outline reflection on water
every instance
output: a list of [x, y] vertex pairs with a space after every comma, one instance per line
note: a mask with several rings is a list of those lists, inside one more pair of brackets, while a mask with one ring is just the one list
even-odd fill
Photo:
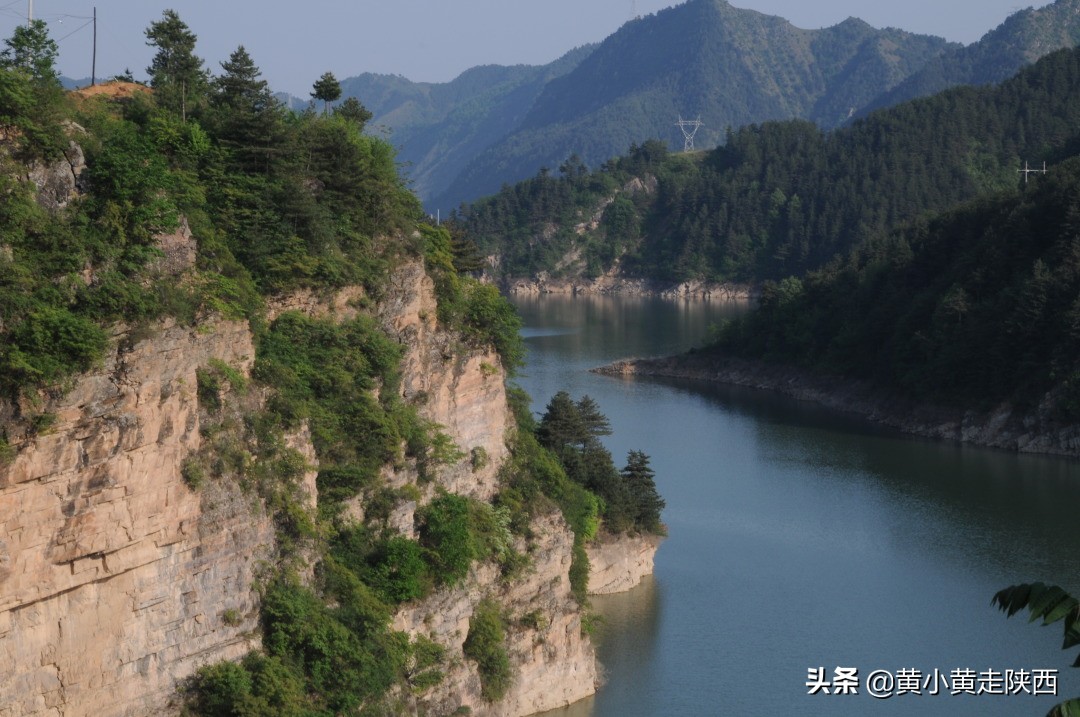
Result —
[[857, 666], [863, 676], [875, 669], [1008, 669], [1059, 668], [1062, 696], [1080, 695], [1080, 682], [1068, 667], [1073, 656], [1060, 651], [1060, 626], [1042, 631], [1017, 618], [1009, 620], [988, 605], [993, 592], [1015, 582], [1047, 580], [1080, 592], [1075, 566], [1080, 550], [1080, 525], [1069, 517], [1080, 500], [1080, 469], [1075, 461], [1011, 454], [913, 438], [871, 426], [840, 413], [755, 390], [684, 381], [617, 379], [587, 373], [588, 368], [630, 355], [658, 355], [683, 350], [701, 341], [710, 325], [744, 310], [740, 305], [608, 297], [536, 297], [516, 301], [533, 336], [526, 340], [530, 353], [522, 383], [540, 409], [559, 388], [596, 397], [617, 432], [606, 442], [619, 462], [632, 447], [649, 452], [668, 506], [663, 515], [671, 534], [658, 553], [655, 579], [633, 592], [593, 601], [606, 620], [596, 636], [608, 683], [595, 698], [558, 713], [565, 715], [777, 714], [830, 715], [1042, 715], [1056, 701], [1050, 697], [903, 696], [884, 701], [860, 696], [808, 696], [805, 685], [808, 667]]

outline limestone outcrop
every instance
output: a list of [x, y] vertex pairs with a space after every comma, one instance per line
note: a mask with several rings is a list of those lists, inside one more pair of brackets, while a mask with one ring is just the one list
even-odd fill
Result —
[[[498, 490], [497, 470], [508, 455], [506, 437], [514, 422], [507, 403], [505, 385], [506, 375], [497, 354], [491, 350], [466, 347], [457, 335], [437, 327], [437, 308], [433, 282], [424, 271], [422, 263], [407, 263], [391, 276], [390, 287], [380, 303], [379, 315], [384, 327], [406, 347], [402, 370], [402, 396], [408, 401], [418, 405], [422, 416], [442, 427], [463, 454], [462, 460], [438, 469], [432, 487], [439, 486], [451, 492], [488, 501]], [[396, 483], [414, 481], [415, 475], [408, 473], [396, 477]]]
[[615, 536], [603, 532], [585, 548], [590, 561], [589, 595], [604, 595], [628, 591], [638, 585], [644, 577], [653, 573], [655, 556], [662, 538], [658, 536], [644, 533]]
[[[519, 717], [561, 707], [593, 694], [598, 682], [595, 652], [589, 639], [582, 635], [581, 611], [570, 591], [568, 573], [574, 536], [559, 514], [538, 517], [530, 527], [534, 537], [530, 544], [521, 540], [517, 548], [529, 556], [531, 564], [523, 576], [508, 583], [502, 580], [495, 565], [482, 565], [474, 568], [463, 586], [442, 590], [398, 612], [393, 627], [413, 635], [424, 635], [447, 647], [450, 668], [443, 682], [410, 703], [413, 713], [448, 715], [467, 707], [475, 717]], [[506, 697], [494, 704], [483, 700], [477, 665], [464, 657], [463, 648], [475, 605], [486, 597], [495, 598], [512, 619], [507, 635], [509, 657], [515, 675]]]
[[[104, 365], [75, 379], [66, 390], [0, 406], [0, 424], [12, 451], [0, 468], [0, 666], [0, 717], [139, 717], [179, 713], [177, 686], [204, 664], [235, 659], [260, 646], [258, 580], [276, 553], [275, 525], [257, 495], [229, 479], [208, 480], [195, 491], [185, 479], [185, 466], [213, 443], [200, 432], [207, 414], [199, 412], [197, 371], [221, 362], [248, 376], [256, 353], [248, 323], [218, 320], [187, 328], [169, 321], [136, 331], [117, 329]], [[572, 595], [569, 580], [573, 536], [559, 513], [535, 517], [528, 541], [518, 537], [517, 551], [528, 556], [528, 567], [510, 580], [494, 564], [477, 564], [463, 583], [406, 606], [395, 617], [394, 628], [431, 638], [446, 647], [445, 681], [421, 695], [400, 695], [414, 712], [441, 716], [468, 706], [474, 715], [517, 717], [565, 705], [594, 693], [598, 679], [593, 647], [582, 631], [582, 611]], [[513, 425], [498, 355], [470, 344], [437, 326], [434, 287], [418, 261], [398, 268], [378, 306], [377, 319], [406, 346], [400, 392], [457, 445], [459, 458], [437, 468], [421, 483], [414, 465], [383, 473], [390, 487], [416, 486], [396, 508], [388, 526], [415, 536], [415, 510], [441, 489], [487, 501], [498, 491], [498, 470], [509, 454], [506, 438]], [[485, 597], [498, 601], [509, 621], [506, 646], [515, 678], [507, 696], [496, 704], [483, 701], [477, 666], [461, 652], [473, 610]], [[328, 296], [303, 291], [268, 303], [271, 319], [288, 310], [338, 319], [353, 318], [369, 300], [356, 288]], [[193, 265], [194, 242], [185, 223], [161, 240], [160, 274], [180, 276]], [[616, 560], [603, 551], [596, 564], [609, 563], [598, 582], [607, 590], [636, 582], [637, 578], [607, 576], [640, 571], [652, 561], [641, 546], [632, 546], [637, 559]], [[301, 483], [315, 501], [316, 455], [306, 426], [285, 438], [310, 466]], [[259, 389], [251, 389], [244, 400], [261, 402]], [[364, 514], [361, 498], [353, 515]]]
[[616, 267], [614, 271], [596, 278], [576, 277], [567, 278], [551, 277], [545, 271], [532, 278], [510, 278], [502, 281], [502, 289], [508, 293], [518, 295], [548, 294], [591, 295], [616, 294], [630, 296], [645, 296], [675, 299], [703, 299], [727, 301], [745, 301], [754, 298], [755, 290], [748, 285], [708, 282], [697, 280], [675, 283], [620, 276]]
[[115, 348], [102, 368], [78, 379], [70, 392], [43, 405], [53, 424], [36, 435], [8, 435], [18, 454], [0, 470], [0, 683], [0, 715], [6, 717], [55, 716], [74, 717], [141, 716], [166, 712], [179, 681], [207, 662], [237, 658], [258, 645], [255, 573], [274, 542], [274, 527], [260, 504], [235, 486], [216, 482], [195, 493], [184, 483], [180, 468], [185, 457], [198, 449], [201, 442], [195, 371], [214, 358], [248, 371], [255, 353], [247, 323], [221, 322], [197, 330], [166, 324], [156, 335], [132, 343], [130, 335], [116, 335]]

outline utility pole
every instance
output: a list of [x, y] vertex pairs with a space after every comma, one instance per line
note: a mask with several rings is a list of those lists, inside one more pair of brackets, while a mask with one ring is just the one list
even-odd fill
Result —
[[29, 29], [32, 23], [33, 19], [33, 0], [28, 0], [27, 28]]
[[699, 118], [695, 120], [683, 120], [680, 115], [677, 123], [675, 123], [680, 129], [684, 136], [684, 152], [690, 152], [694, 150], [694, 137], [699, 128], [705, 124]]
[[93, 33], [92, 66], [92, 75], [91, 86], [96, 86], [96, 59], [97, 37], [97, 17], [96, 6], [93, 7]]

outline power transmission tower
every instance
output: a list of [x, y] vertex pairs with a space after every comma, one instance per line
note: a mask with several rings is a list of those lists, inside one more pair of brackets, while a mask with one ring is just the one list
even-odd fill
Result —
[[700, 127], [704, 125], [700, 118], [693, 120], [683, 120], [680, 115], [677, 125], [684, 135], [684, 152], [690, 152], [694, 150], [694, 137]]
[[1025, 186], [1028, 182], [1029, 176], [1036, 173], [1041, 174], [1046, 174], [1048, 171], [1044, 160], [1042, 169], [1029, 169], [1027, 160], [1023, 169], [1017, 170], [1019, 174], [1024, 174]]

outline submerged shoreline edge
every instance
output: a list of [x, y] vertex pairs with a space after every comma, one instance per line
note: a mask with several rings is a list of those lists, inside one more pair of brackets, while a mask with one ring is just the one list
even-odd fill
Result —
[[1024, 453], [1034, 453], [1080, 458], [1080, 424], [1060, 420], [1053, 411], [1060, 388], [1047, 393], [1036, 407], [1022, 408], [1005, 401], [989, 410], [968, 409], [935, 404], [883, 389], [867, 381], [816, 374], [804, 369], [731, 357], [692, 353], [658, 358], [629, 358], [590, 369], [592, 373], [623, 378], [642, 376], [697, 380], [772, 391], [799, 400], [812, 402], [917, 436]]

